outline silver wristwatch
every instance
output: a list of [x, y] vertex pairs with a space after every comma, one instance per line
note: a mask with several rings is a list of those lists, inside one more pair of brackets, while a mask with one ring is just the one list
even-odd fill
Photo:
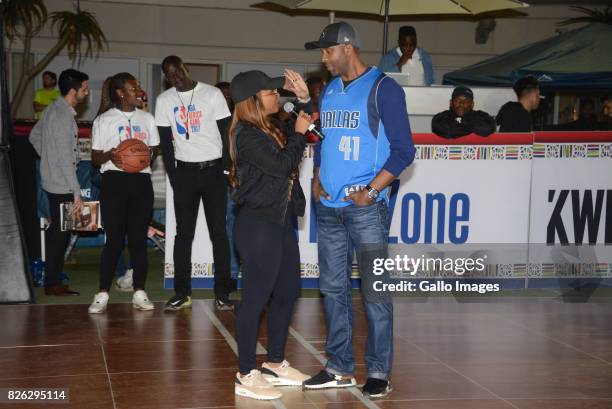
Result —
[[374, 201], [376, 200], [380, 193], [379, 191], [368, 184], [368, 185], [365, 186], [365, 188], [368, 192], [368, 196]]

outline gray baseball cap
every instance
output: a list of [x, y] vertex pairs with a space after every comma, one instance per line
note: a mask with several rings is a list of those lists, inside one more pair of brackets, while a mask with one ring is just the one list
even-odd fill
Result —
[[348, 44], [352, 45], [356, 48], [360, 48], [361, 45], [359, 37], [356, 31], [349, 23], [343, 22], [340, 22], [332, 24], [325, 27], [320, 36], [318, 41], [313, 41], [305, 43], [305, 49], [310, 50], [320, 48], [326, 48], [342, 44], [348, 45]]

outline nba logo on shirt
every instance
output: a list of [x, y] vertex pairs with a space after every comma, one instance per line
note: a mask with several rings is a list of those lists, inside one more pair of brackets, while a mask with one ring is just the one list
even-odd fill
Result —
[[142, 127], [138, 125], [134, 125], [132, 128], [132, 134], [133, 138], [143, 141], [146, 141], [147, 137], [147, 133], [140, 128]]
[[125, 140], [133, 138], [132, 137], [131, 131], [130, 127], [120, 126], [118, 127], [119, 137], [121, 141]]
[[178, 134], [183, 134], [183, 135], [187, 133], [187, 112], [184, 106], [180, 106], [182, 107], [175, 107], [174, 110], [174, 114], [176, 126]]

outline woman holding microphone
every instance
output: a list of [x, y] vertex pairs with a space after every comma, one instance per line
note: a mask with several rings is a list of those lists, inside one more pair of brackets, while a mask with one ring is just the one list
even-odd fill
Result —
[[[237, 395], [264, 400], [277, 399], [283, 395], [272, 386], [300, 386], [308, 376], [291, 367], [283, 356], [293, 308], [300, 293], [300, 255], [293, 221], [296, 216], [304, 216], [305, 198], [298, 179], [298, 169], [305, 147], [304, 134], [311, 122], [310, 116], [303, 111], [285, 127], [273, 119], [279, 108], [279, 94], [277, 89], [281, 87], [296, 94], [304, 109], [309, 110], [308, 89], [302, 77], [295, 71], [287, 70], [284, 77], [271, 78], [259, 70], [237, 74], [230, 86], [230, 92], [236, 106], [228, 136], [231, 160], [230, 184], [234, 189], [233, 194], [234, 200], [239, 209], [234, 228], [234, 239], [243, 268], [243, 283], [242, 298], [236, 321], [240, 371], [236, 374], [235, 391]], [[256, 346], [260, 317], [265, 305], [268, 305], [268, 356], [260, 371], [256, 366]]]

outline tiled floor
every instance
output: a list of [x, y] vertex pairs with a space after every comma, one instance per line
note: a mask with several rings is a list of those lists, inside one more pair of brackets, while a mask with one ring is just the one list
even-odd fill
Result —
[[[70, 403], [53, 405], [11, 404], [0, 405], [9, 408], [147, 409], [170, 408], [264, 408], [315, 409], [319, 408], [448, 409], [612, 409], [612, 302], [566, 303], [553, 299], [501, 299], [484, 302], [457, 302], [452, 298], [398, 299], [395, 305], [395, 325], [393, 381], [394, 391], [386, 400], [371, 401], [364, 399], [358, 389], [314, 391], [284, 388], [282, 401], [262, 403], [233, 395], [233, 379], [237, 365], [234, 345], [234, 312], [215, 312], [211, 301], [195, 301], [192, 311], [164, 312], [160, 302], [154, 312], [135, 312], [129, 304], [112, 304], [105, 315], [89, 316], [85, 305], [23, 306], [0, 306], [0, 388], [70, 388]], [[315, 373], [320, 369], [326, 332], [321, 300], [301, 299], [297, 306], [286, 350], [286, 358], [305, 373]], [[361, 301], [355, 300], [355, 348], [358, 381], [365, 381], [364, 348], [367, 327]], [[261, 345], [266, 346], [265, 320], [261, 328]]]

